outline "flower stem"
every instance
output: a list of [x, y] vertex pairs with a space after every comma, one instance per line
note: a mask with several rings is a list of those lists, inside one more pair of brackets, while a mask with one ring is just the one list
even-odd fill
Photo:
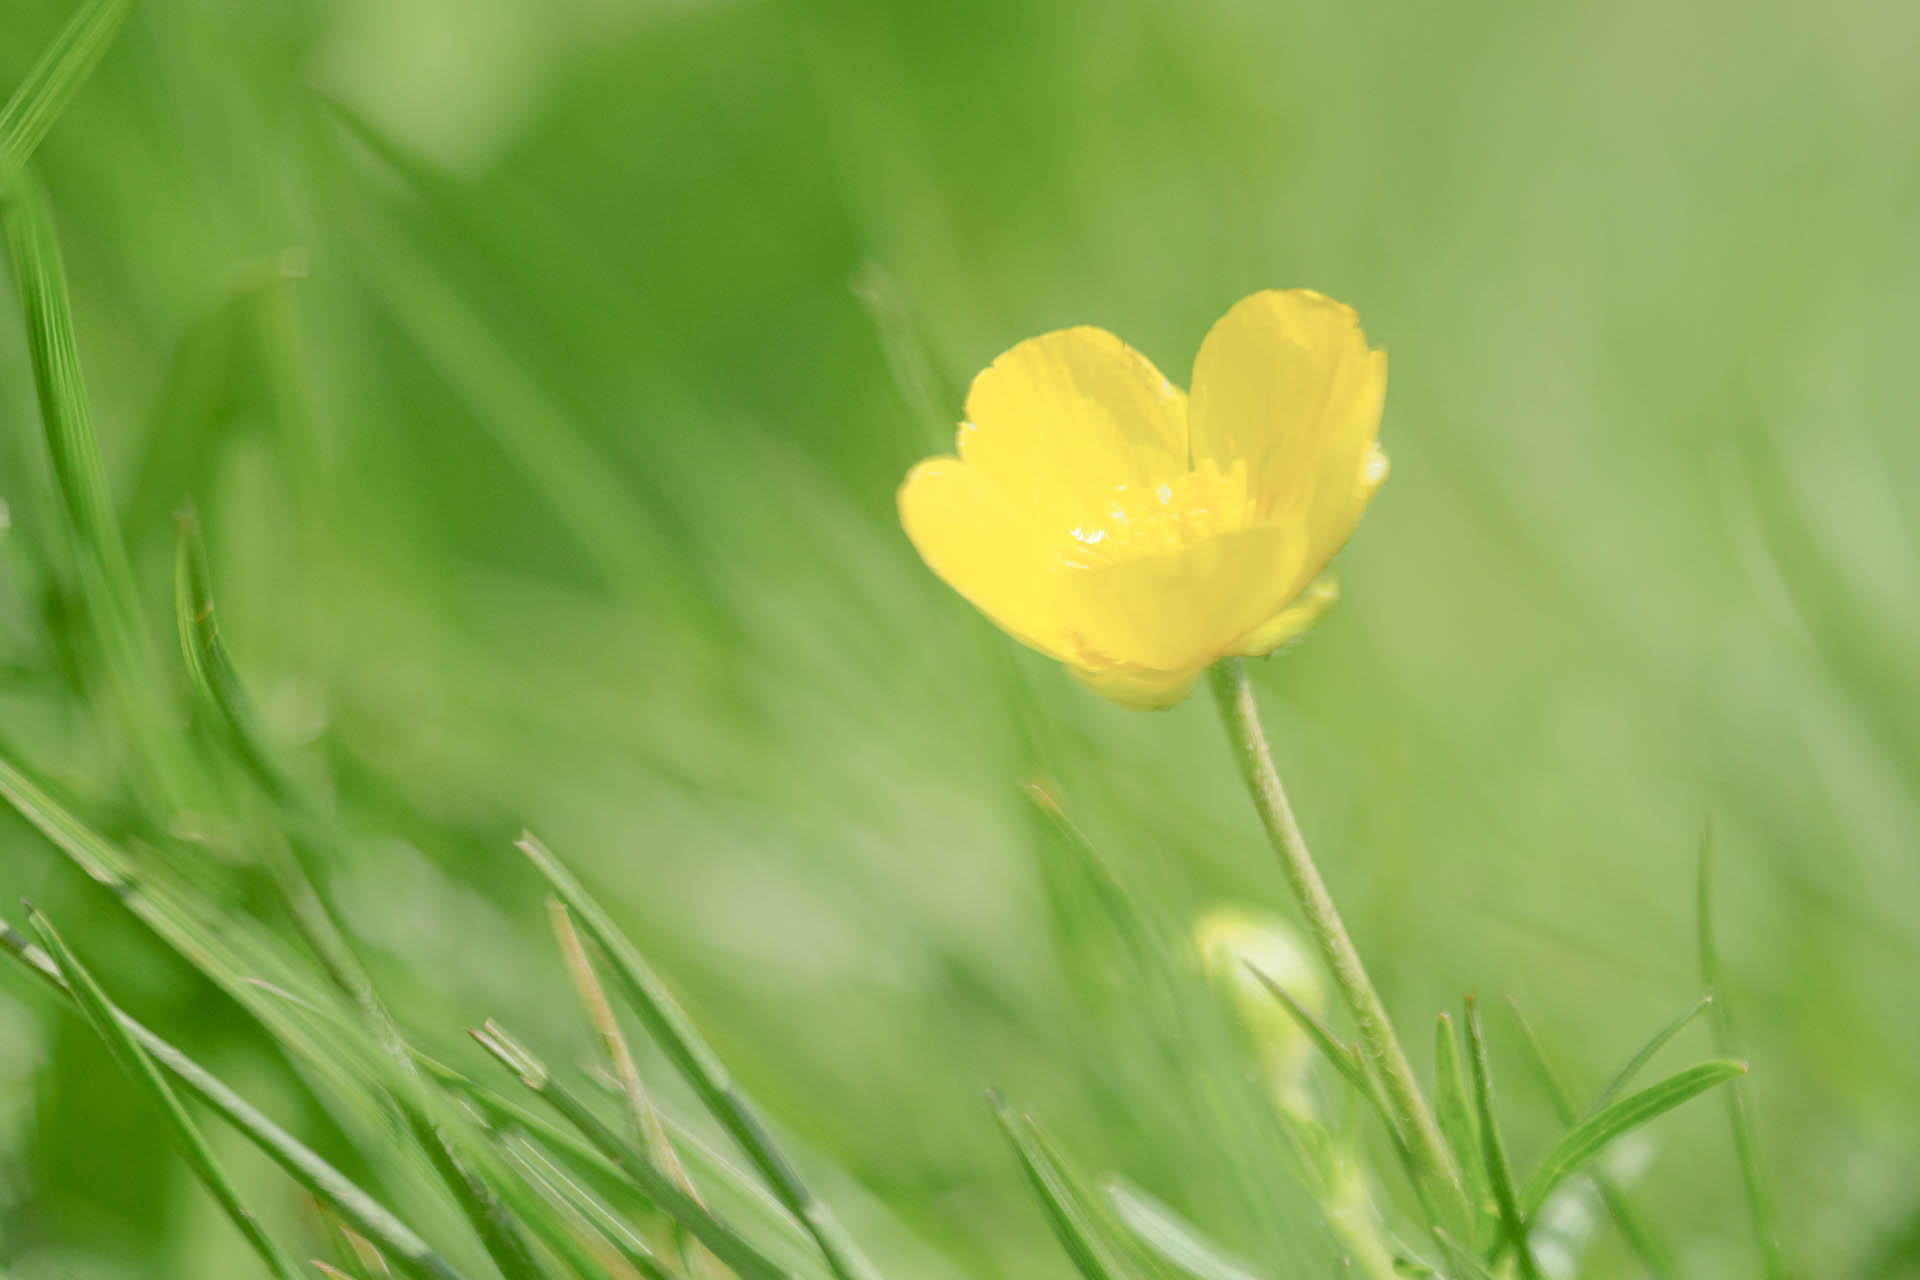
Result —
[[1243, 778], [1312, 935], [1353, 1018], [1363, 1056], [1380, 1081], [1403, 1142], [1420, 1180], [1424, 1199], [1445, 1207], [1456, 1221], [1466, 1221], [1470, 1212], [1444, 1141], [1380, 999], [1311, 856], [1274, 765], [1242, 660], [1227, 658], [1210, 669], [1212, 687]]

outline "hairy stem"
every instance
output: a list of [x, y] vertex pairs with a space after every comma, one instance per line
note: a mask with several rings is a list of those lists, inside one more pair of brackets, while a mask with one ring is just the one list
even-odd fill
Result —
[[1210, 673], [1213, 690], [1241, 773], [1317, 947], [1355, 1023], [1361, 1054], [1378, 1078], [1427, 1200], [1449, 1218], [1439, 1226], [1470, 1220], [1457, 1174], [1431, 1111], [1377, 993], [1314, 862], [1274, 766], [1242, 661], [1230, 658], [1215, 665]]

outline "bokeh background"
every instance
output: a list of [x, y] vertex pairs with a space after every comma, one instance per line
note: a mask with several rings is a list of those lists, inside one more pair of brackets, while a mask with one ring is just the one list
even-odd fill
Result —
[[[894, 521], [893, 488], [915, 458], [946, 446], [970, 374], [1019, 338], [1077, 322], [1114, 329], [1182, 381], [1209, 322], [1258, 287], [1309, 285], [1352, 303], [1393, 362], [1384, 438], [1395, 470], [1341, 564], [1345, 601], [1303, 646], [1255, 669], [1281, 764], [1333, 887], [1421, 1063], [1430, 1017], [1468, 991], [1521, 1003], [1587, 1089], [1698, 993], [1694, 853], [1710, 824], [1719, 844], [1718, 926], [1766, 1164], [1799, 1275], [1920, 1275], [1919, 769], [1920, 203], [1920, 8], [1879, 0], [1437, 4], [629, 0], [149, 0], [38, 155], [75, 288], [79, 339], [112, 484], [164, 656], [175, 504], [191, 494], [207, 528], [230, 641], [285, 742], [360, 836], [330, 882], [396, 1006], [448, 1044], [489, 1013], [586, 1051], [531, 875], [509, 844], [531, 826], [592, 879], [895, 1276], [1068, 1275], [980, 1098], [994, 1084], [1026, 1104], [1085, 1170], [1124, 1172], [1271, 1275], [1324, 1274], [1325, 1247], [1269, 1143], [1108, 951], [1086, 862], [1050, 833], [1021, 784], [1047, 778], [1124, 892], [1171, 935], [1214, 903], [1286, 906], [1206, 699], [1151, 716], [1112, 709], [998, 633], [921, 567]], [[12, 972], [0, 979], [0, 1272], [24, 1278], [247, 1275], [250, 1263], [84, 1025]], [[135, 828], [122, 734], [90, 698], [19, 318], [0, 314], [0, 740], [109, 832]], [[324, 1146], [327, 1120], [250, 1024], [9, 814], [0, 818], [0, 899], [46, 904], [126, 1002]], [[1648, 1129], [1635, 1177], [1685, 1276], [1752, 1276], [1758, 1266], [1724, 1114], [1702, 1101]], [[1495, 1045], [1511, 1142], [1524, 1161], [1552, 1140], [1553, 1118], [1503, 1026]], [[67, 0], [12, 0], [0, 22], [0, 78], [9, 91], [69, 14]], [[1586, 1274], [1637, 1274], [1603, 1231]], [[256, 1194], [290, 1221], [299, 1197], [265, 1172]]]

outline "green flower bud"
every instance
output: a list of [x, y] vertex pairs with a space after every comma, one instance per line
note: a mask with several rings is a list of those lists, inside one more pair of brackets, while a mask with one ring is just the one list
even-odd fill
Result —
[[1324, 1010], [1325, 989], [1308, 951], [1293, 926], [1281, 918], [1260, 912], [1227, 907], [1213, 910], [1195, 921], [1194, 938], [1206, 973], [1222, 995], [1282, 1102], [1294, 1099], [1312, 1049], [1311, 1041], [1294, 1016], [1251, 971], [1256, 969], [1317, 1017]]

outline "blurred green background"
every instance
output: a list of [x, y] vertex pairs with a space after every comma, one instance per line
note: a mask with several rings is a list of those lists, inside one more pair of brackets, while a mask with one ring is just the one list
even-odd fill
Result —
[[[586, 1052], [516, 833], [531, 826], [591, 877], [894, 1276], [1068, 1275], [979, 1097], [992, 1083], [1030, 1107], [1083, 1169], [1123, 1172], [1272, 1275], [1326, 1274], [1327, 1250], [1265, 1132], [1234, 1110], [1220, 1055], [1195, 1051], [1108, 951], [1087, 869], [1037, 817], [1020, 784], [1047, 777], [1121, 885], [1169, 935], [1216, 902], [1286, 905], [1206, 699], [1152, 716], [1115, 710], [997, 632], [920, 566], [894, 521], [893, 488], [915, 458], [946, 448], [968, 377], [1017, 339], [1078, 322], [1120, 332], [1180, 381], [1209, 322], [1254, 289], [1308, 285], [1352, 303], [1393, 364], [1384, 436], [1394, 474], [1340, 565], [1347, 598], [1305, 645], [1255, 669], [1281, 766], [1335, 892], [1421, 1064], [1430, 1017], [1469, 990], [1520, 1002], [1587, 1091], [1697, 992], [1693, 853], [1708, 822], [1720, 842], [1718, 920], [1765, 1158], [1799, 1275], [1920, 1276], [1920, 953], [1919, 337], [1920, 7], [1877, 0], [1554, 5], [1121, 0], [630, 3], [625, 0], [148, 0], [38, 155], [75, 288], [78, 334], [113, 489], [170, 677], [171, 509], [190, 493], [205, 520], [230, 638], [279, 738], [330, 788], [359, 839], [330, 882], [396, 1006], [467, 1062], [459, 1031], [491, 1014]], [[242, 1276], [251, 1265], [86, 1027], [13, 972], [0, 981], [0, 1273], [21, 1277]], [[122, 732], [93, 698], [17, 310], [0, 313], [0, 740], [110, 833], [139, 832]], [[0, 898], [48, 905], [125, 1002], [323, 1146], [327, 1121], [249, 1023], [9, 814], [0, 818]], [[1636, 1181], [1686, 1277], [1758, 1274], [1724, 1113], [1703, 1101], [1645, 1131]], [[1502, 1025], [1495, 1045], [1512, 1146], [1525, 1160], [1552, 1140], [1553, 1117]], [[0, 22], [0, 77], [9, 91], [71, 12], [68, 0], [12, 0]], [[1603, 1227], [1584, 1275], [1637, 1274]], [[256, 1195], [295, 1222], [298, 1194], [264, 1171]]]

